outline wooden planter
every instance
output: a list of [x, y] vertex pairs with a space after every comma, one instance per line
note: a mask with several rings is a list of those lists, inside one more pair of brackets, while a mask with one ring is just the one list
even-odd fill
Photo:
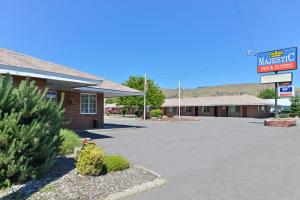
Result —
[[273, 118], [275, 119], [267, 119], [264, 121], [264, 125], [266, 126], [277, 127], [287, 127], [296, 126], [296, 120], [291, 118], [283, 118], [277, 119]]

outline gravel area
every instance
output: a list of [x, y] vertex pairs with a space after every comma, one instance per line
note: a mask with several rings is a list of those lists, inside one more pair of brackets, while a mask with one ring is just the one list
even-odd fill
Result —
[[103, 199], [109, 195], [126, 190], [133, 187], [153, 180], [157, 178], [157, 175], [138, 167], [133, 166], [129, 169], [123, 171], [115, 172], [100, 176], [82, 176], [78, 174], [73, 163], [75, 162], [73, 158], [68, 158], [62, 157], [57, 159], [56, 163], [50, 172], [42, 179], [35, 181], [31, 181], [25, 184], [14, 186], [8, 190], [0, 192], [0, 199], [6, 200], [19, 199], [85, 199]]

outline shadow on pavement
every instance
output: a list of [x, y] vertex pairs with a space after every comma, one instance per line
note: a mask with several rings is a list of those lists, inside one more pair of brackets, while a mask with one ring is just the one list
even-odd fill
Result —
[[108, 123], [105, 123], [104, 125], [104, 129], [103, 127], [104, 131], [106, 129], [119, 129], [134, 128], [145, 128], [145, 126], [128, 125], [120, 124]]
[[92, 140], [95, 139], [99, 139], [114, 138], [111, 136], [105, 135], [97, 133], [95, 133], [91, 131], [81, 131], [77, 132], [80, 137], [83, 138], [91, 138]]

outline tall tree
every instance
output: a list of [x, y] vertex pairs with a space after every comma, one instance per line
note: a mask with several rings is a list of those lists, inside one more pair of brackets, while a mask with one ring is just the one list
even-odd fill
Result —
[[268, 89], [265, 89], [261, 91], [260, 92], [258, 95], [259, 98], [266, 99], [274, 99], [275, 97], [275, 90], [270, 88], [266, 88]]
[[6, 187], [14, 183], [21, 183], [30, 179], [34, 179], [39, 177], [49, 169], [54, 163], [62, 139], [59, 134], [62, 124], [64, 111], [62, 105], [63, 97], [59, 104], [51, 100], [46, 100], [45, 95], [47, 91], [42, 92], [36, 87], [34, 82], [26, 81], [22, 81], [18, 88], [14, 88], [11, 83], [9, 76], [1, 76], [0, 79], [0, 187]]
[[[161, 106], [164, 102], [165, 96], [163, 92], [160, 88], [154, 81], [155, 80], [147, 79], [147, 87], [148, 89], [146, 93], [146, 102], [147, 106], [151, 106], [154, 108], [160, 108]], [[117, 98], [117, 105], [134, 106], [138, 106], [141, 110], [143, 109], [144, 101], [144, 97], [140, 96], [131, 96], [127, 97], [121, 97]], [[130, 76], [129, 78], [123, 85], [136, 89], [140, 91], [144, 91], [144, 77], [142, 76]]]
[[297, 95], [291, 99], [291, 107], [289, 115], [292, 117], [300, 116], [300, 96], [298, 95]]

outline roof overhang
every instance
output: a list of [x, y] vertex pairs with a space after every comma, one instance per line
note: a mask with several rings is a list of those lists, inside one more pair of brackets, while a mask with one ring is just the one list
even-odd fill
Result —
[[0, 74], [9, 74], [19, 76], [31, 77], [36, 78], [40, 78], [49, 80], [53, 80], [61, 82], [65, 82], [76, 83], [75, 87], [85, 86], [90, 85], [96, 85], [102, 82], [103, 80], [90, 79], [68, 75], [60, 73], [49, 72], [47, 71], [25, 68], [13, 66], [4, 65], [0, 64]]
[[117, 97], [130, 96], [144, 96], [144, 93], [142, 92], [137, 92], [123, 91], [117, 90], [107, 89], [92, 87], [80, 87], [75, 89], [85, 92], [102, 93], [103, 93], [105, 98]]

